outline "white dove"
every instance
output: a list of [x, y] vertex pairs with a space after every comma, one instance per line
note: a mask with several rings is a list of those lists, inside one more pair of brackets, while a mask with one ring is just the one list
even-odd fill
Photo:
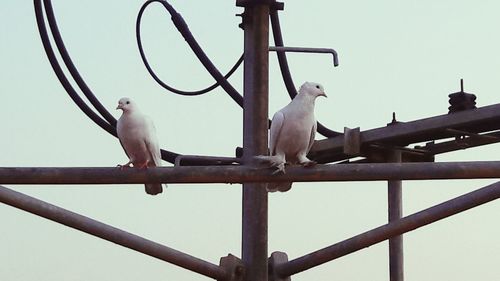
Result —
[[[156, 167], [161, 165], [161, 157], [155, 128], [151, 119], [140, 112], [135, 102], [128, 98], [124, 97], [118, 101], [118, 105], [116, 109], [121, 109], [123, 112], [120, 118], [118, 119], [116, 128], [118, 137], [123, 148], [130, 161], [120, 167], [130, 167], [131, 163], [136, 168]], [[146, 194], [155, 195], [161, 193], [163, 189], [161, 183], [149, 183], [145, 185]]]
[[[277, 167], [277, 172], [285, 173], [285, 163], [290, 164], [298, 164], [307, 167], [317, 164], [306, 157], [314, 142], [317, 125], [314, 113], [315, 100], [318, 96], [322, 96], [326, 97], [323, 86], [317, 83], [311, 82], [305, 82], [300, 88], [294, 99], [286, 106], [274, 114], [270, 129], [270, 156], [257, 156], [258, 160], [269, 163], [271, 167]], [[268, 183], [267, 190], [271, 192], [278, 191], [287, 191], [291, 188], [292, 182], [285, 182], [281, 183]]]

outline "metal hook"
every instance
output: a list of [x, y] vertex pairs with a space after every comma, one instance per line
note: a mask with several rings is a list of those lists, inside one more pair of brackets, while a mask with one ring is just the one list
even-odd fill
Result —
[[270, 46], [268, 51], [285, 52], [292, 52], [313, 53], [331, 53], [333, 56], [333, 61], [335, 68], [339, 65], [337, 52], [334, 49], [330, 48], [316, 48], [296, 47], [284, 47]]

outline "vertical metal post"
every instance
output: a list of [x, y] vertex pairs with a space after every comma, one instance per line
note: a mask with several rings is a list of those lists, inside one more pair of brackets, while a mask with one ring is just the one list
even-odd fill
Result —
[[[404, 267], [403, 244], [403, 235], [399, 235], [389, 239], [389, 265], [390, 281], [404, 281]], [[390, 180], [388, 183], [388, 217], [389, 223], [398, 220], [402, 217], [402, 180]], [[388, 158], [388, 162], [402, 163], [402, 158], [401, 151], [396, 150], [389, 152]]]
[[[257, 1], [247, 1], [243, 17], [244, 41], [244, 114], [243, 137], [244, 159], [248, 164], [253, 155], [266, 155], [268, 148], [268, 60], [269, 36], [269, 4], [251, 3]], [[268, 197], [265, 184], [259, 183], [243, 183], [242, 232], [242, 260], [246, 268], [245, 281], [268, 281]]]

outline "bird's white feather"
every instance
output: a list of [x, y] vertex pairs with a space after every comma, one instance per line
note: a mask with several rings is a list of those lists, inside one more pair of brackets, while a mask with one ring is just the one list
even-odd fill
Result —
[[[270, 156], [258, 156], [255, 158], [261, 162], [268, 163], [270, 167], [275, 167], [281, 172], [285, 173], [285, 163], [290, 164], [298, 164], [308, 166], [315, 163], [307, 158], [307, 155], [313, 145], [317, 126], [316, 120], [314, 114], [314, 109], [315, 101], [318, 96], [326, 96], [323, 88], [319, 83], [306, 82], [300, 87], [298, 95], [286, 106], [274, 114], [270, 129]], [[268, 191], [287, 191], [292, 187], [290, 182], [268, 184]]]
[[[125, 166], [131, 164], [135, 167], [142, 168], [161, 166], [161, 159], [160, 150], [156, 134], [155, 126], [150, 118], [140, 112], [136, 104], [130, 98], [121, 98], [119, 102], [117, 109], [124, 110], [117, 122], [117, 135], [124, 150], [130, 161]], [[147, 194], [155, 195], [161, 193], [163, 189], [161, 184], [157, 183], [147, 183], [145, 186]]]

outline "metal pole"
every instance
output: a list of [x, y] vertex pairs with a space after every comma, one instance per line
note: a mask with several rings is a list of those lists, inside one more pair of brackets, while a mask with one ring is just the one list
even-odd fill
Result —
[[[243, 157], [246, 163], [251, 163], [251, 157], [255, 155], [266, 155], [268, 150], [267, 136], [268, 128], [268, 63], [269, 31], [269, 4], [265, 4], [261, 3], [250, 3], [246, 5], [243, 17], [244, 41], [244, 106], [243, 143], [244, 153]], [[242, 260], [246, 268], [245, 281], [268, 281], [267, 253], [268, 233], [268, 197], [264, 183], [243, 183], [242, 208]]]
[[12, 190], [0, 185], [0, 202], [62, 224], [92, 235], [128, 248], [176, 265], [214, 279], [221, 280], [226, 279], [227, 275], [224, 269], [216, 265], [160, 244], [92, 219], [59, 207], [21, 193]]
[[[402, 234], [389, 239], [389, 269], [390, 281], [404, 281], [404, 263], [403, 240]], [[388, 219], [389, 223], [395, 222], [402, 218], [402, 180], [390, 180], [388, 183]], [[389, 152], [388, 162], [401, 163], [402, 159], [402, 153], [398, 149], [393, 151]]]
[[279, 276], [284, 277], [292, 275], [322, 264], [381, 242], [390, 238], [413, 230], [437, 221], [500, 198], [500, 182], [498, 182], [458, 197], [393, 222], [379, 227], [358, 235], [333, 245], [300, 257], [283, 264], [277, 265], [275, 271]]
[[141, 169], [123, 169], [107, 167], [103, 168], [82, 168], [26, 167], [0, 168], [0, 184], [32, 184], [36, 185], [47, 184], [139, 184], [147, 182], [178, 183], [200, 183], [289, 182], [354, 181], [370, 181], [440, 179], [500, 178], [500, 161], [478, 161], [474, 162], [411, 163], [383, 163], [320, 165], [309, 168], [287, 166], [287, 173], [283, 175], [272, 175], [273, 169], [268, 169], [264, 167], [238, 166], [198, 166], [164, 167]]

